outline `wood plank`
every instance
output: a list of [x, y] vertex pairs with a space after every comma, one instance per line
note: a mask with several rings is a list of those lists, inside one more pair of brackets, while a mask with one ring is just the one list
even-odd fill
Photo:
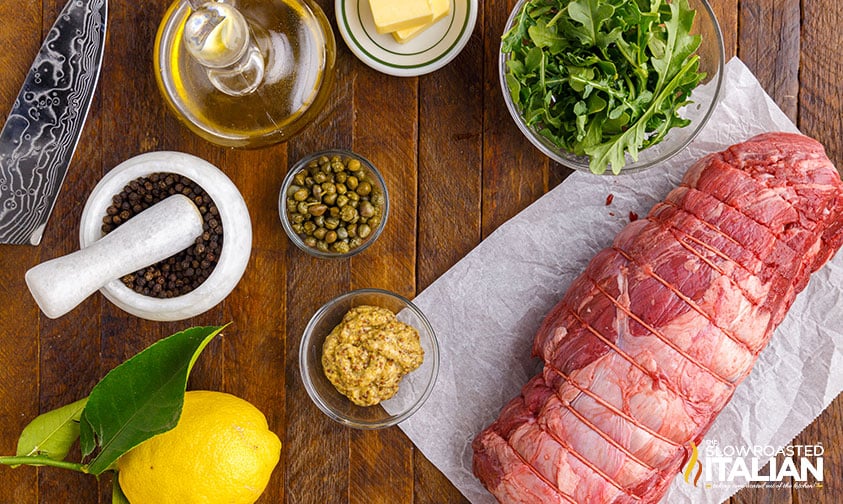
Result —
[[[356, 75], [353, 98], [354, 110], [358, 111], [353, 129], [353, 150], [371, 161], [381, 172], [387, 185], [390, 207], [385, 228], [379, 239], [363, 252], [350, 259], [350, 289], [365, 288], [382, 288], [410, 298], [415, 294], [417, 196], [418, 80], [414, 78], [390, 78], [356, 62]], [[349, 503], [366, 504], [372, 502], [408, 502], [412, 500], [413, 487], [412, 466], [413, 445], [397, 427], [374, 431], [350, 431], [349, 462], [350, 476]], [[384, 102], [392, 105], [383, 108]]]
[[[99, 319], [100, 297], [94, 296], [73, 310], [71, 314], [52, 320], [41, 314], [41, 339], [39, 396], [40, 412], [46, 412], [73, 402], [86, 396], [100, 378], [98, 349], [100, 344]], [[95, 95], [81, 136], [41, 242], [41, 260], [46, 260], [78, 250], [80, 220], [84, 202], [97, 180], [96, 174], [102, 162], [100, 136], [102, 118], [102, 88]], [[59, 502], [68, 500], [67, 488], [74, 488], [74, 497], [82, 502], [97, 502], [99, 491], [97, 479], [81, 473], [43, 468], [39, 484], [39, 499], [43, 502]], [[44, 31], [48, 30], [64, 5], [63, 1], [44, 2]], [[81, 461], [81, 454], [74, 450], [74, 460]]]
[[[843, 482], [840, 477], [843, 473], [843, 452], [839, 440], [843, 439], [843, 395], [836, 398], [826, 410], [793, 441], [793, 445], [809, 445], [813, 447], [819, 444], [823, 446], [822, 464], [824, 477], [822, 481], [817, 481], [809, 476], [806, 482], [794, 482], [792, 491], [793, 503], [802, 503], [834, 504], [838, 503], [843, 492]], [[818, 458], [812, 457], [810, 461], [816, 464]]]
[[738, 46], [739, 42], [738, 38], [739, 4], [738, 0], [721, 0], [716, 2], [709, 2], [718, 21], [724, 41], [725, 58], [727, 62], [732, 57], [738, 54]]
[[[349, 431], [324, 415], [308, 397], [299, 374], [298, 356], [302, 333], [312, 314], [324, 303], [347, 290], [350, 284], [349, 261], [330, 261], [312, 257], [287, 242], [286, 247], [285, 267], [287, 272], [286, 325], [285, 352], [286, 409], [285, 462], [283, 502], [302, 503], [347, 502], [349, 498], [350, 476], [349, 449]], [[355, 77], [354, 58], [348, 51], [341, 39], [337, 39], [337, 76], [331, 96], [323, 111], [314, 122], [288, 143], [288, 165], [315, 151], [331, 148], [350, 148], [353, 144], [354, 111], [352, 104]], [[333, 11], [326, 1], [320, 3], [331, 20]]]
[[[799, 100], [798, 125], [801, 131], [823, 143], [829, 157], [839, 169], [843, 166], [843, 140], [841, 136], [840, 112], [843, 105], [843, 92], [839, 83], [843, 75], [843, 62], [829, 53], [829, 48], [839, 47], [843, 41], [843, 34], [835, 27], [843, 16], [843, 6], [838, 2], [804, 2], [802, 6], [800, 87]], [[826, 478], [822, 490], [794, 489], [793, 496], [795, 502], [836, 502], [843, 493], [843, 482], [838, 476], [843, 473], [843, 451], [839, 446], [843, 437], [843, 401], [839, 396], [826, 411], [797, 438], [797, 442], [807, 444], [822, 443], [827, 448], [824, 458]]]
[[764, 88], [792, 121], [797, 122], [797, 100], [799, 87], [800, 42], [800, 16], [801, 12], [799, 0], [776, 1], [772, 0], [754, 0], [750, 2], [742, 2], [740, 6], [738, 37], [740, 41], [738, 55], [754, 73]]
[[[102, 162], [99, 168], [99, 178], [130, 157], [156, 149], [189, 150], [196, 140], [192, 136], [182, 135], [182, 126], [163, 106], [151, 65], [155, 33], [167, 5], [152, 5], [146, 10], [116, 8], [113, 3], [109, 12], [108, 37], [100, 84], [103, 111], [101, 141]], [[189, 321], [160, 323], [144, 320], [124, 312], [97, 294], [100, 298], [101, 340], [98, 349], [101, 360], [99, 373], [102, 377], [110, 370], [158, 340], [191, 325]], [[111, 502], [111, 487], [107, 478], [100, 483], [100, 502]], [[207, 347], [198, 365], [200, 370], [218, 345], [218, 340]], [[64, 501], [73, 501], [75, 496], [73, 490], [69, 490]]]
[[801, 131], [823, 143], [830, 158], [839, 169], [843, 164], [843, 126], [839, 120], [843, 97], [840, 80], [843, 75], [843, 62], [828, 51], [839, 46], [843, 41], [843, 34], [836, 27], [843, 18], [843, 6], [838, 2], [805, 2], [803, 6], [801, 36], [801, 62], [798, 125]]
[[484, 104], [482, 14], [467, 45], [451, 64], [436, 72], [420, 79], [419, 147], [418, 244], [417, 271], [420, 292], [474, 248], [481, 241], [481, 203], [483, 180], [483, 108]]
[[[351, 288], [371, 287], [388, 289], [410, 298], [415, 294], [415, 271], [418, 162], [418, 84], [416, 78], [389, 78], [356, 62], [356, 74], [353, 103], [356, 112], [353, 135], [353, 150], [370, 160], [381, 172], [387, 186], [390, 207], [386, 225], [381, 236], [366, 251], [351, 258]], [[391, 107], [383, 107], [383, 103], [390, 103]]]
[[521, 134], [506, 108], [500, 84], [498, 67], [499, 43], [509, 14], [515, 2], [496, 0], [484, 3], [483, 31], [485, 64], [483, 71], [484, 118], [483, 123], [484, 141], [482, 215], [482, 237], [487, 236], [498, 227], [538, 198], [561, 180], [558, 174], [563, 169], [552, 162], [536, 148]]
[[[283, 440], [286, 417], [285, 332], [287, 317], [283, 308], [287, 302], [286, 289], [282, 288], [287, 282], [284, 265], [286, 240], [277, 217], [278, 189], [286, 171], [286, 145], [255, 151], [234, 151], [229, 153], [230, 167], [229, 172], [238, 187], [245, 196], [251, 217], [253, 236], [251, 260], [241, 281], [224, 303], [224, 313], [220, 322], [233, 322], [230, 330], [226, 329], [224, 338], [225, 372], [224, 390], [250, 401], [267, 416], [269, 427]], [[282, 502], [284, 493], [286, 448], [282, 447], [282, 459], [273, 472], [267, 488], [259, 502]], [[249, 380], [240, 379], [247, 373]]]
[[301, 336], [309, 318], [323, 303], [347, 290], [348, 280], [347, 262], [328, 261], [311, 257], [294, 247], [288, 247], [287, 258], [287, 290], [293, 294], [287, 297], [286, 352], [285, 369], [287, 415], [286, 420], [286, 436], [282, 441], [285, 445], [284, 502], [303, 503], [347, 502], [349, 490], [349, 430], [330, 419], [315, 407], [304, 389], [299, 373], [298, 356]]
[[[418, 291], [423, 290], [481, 241], [482, 164], [483, 160], [483, 45], [482, 30], [484, 14], [481, 9], [474, 33], [463, 51], [448, 65], [431, 75], [420, 78], [418, 237], [417, 271]], [[419, 450], [414, 450], [415, 483], [414, 502], [418, 504], [457, 503], [467, 501], [453, 485]]]
[[[15, 453], [20, 432], [39, 412], [38, 390], [39, 385], [39, 310], [29, 294], [23, 278], [25, 270], [37, 264], [41, 249], [25, 245], [0, 245], [3, 265], [0, 270], [0, 382], [0, 454], [11, 455]], [[0, 81], [0, 105], [4, 122], [41, 43], [42, 12], [40, 2], [1, 2], [0, 15], [6, 26], [16, 26], [15, 30], [0, 30], [0, 46], [15, 47], [14, 51], [0, 51], [0, 66], [3, 70], [3, 77]], [[20, 467], [14, 470], [0, 466], [0, 477], [4, 481], [0, 488], [0, 502], [14, 502], [22, 504], [38, 503], [38, 471], [33, 467]]]

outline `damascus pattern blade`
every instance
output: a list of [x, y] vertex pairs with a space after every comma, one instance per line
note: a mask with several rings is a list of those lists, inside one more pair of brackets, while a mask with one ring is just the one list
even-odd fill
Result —
[[99, 77], [106, 36], [107, 0], [69, 0], [47, 35], [32, 65], [0, 134], [0, 243], [38, 245], [60, 189], [84, 124]]

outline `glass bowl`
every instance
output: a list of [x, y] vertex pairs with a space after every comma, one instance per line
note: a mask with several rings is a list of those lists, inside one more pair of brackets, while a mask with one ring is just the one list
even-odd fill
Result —
[[[688, 0], [689, 7], [697, 11], [690, 34], [699, 34], [703, 38], [697, 52], [700, 57], [699, 71], [707, 73], [692, 97], [693, 101], [680, 110], [680, 116], [692, 122], [684, 127], [673, 127], [659, 143], [641, 150], [636, 162], [626, 153], [626, 163], [620, 173], [630, 173], [651, 167], [667, 160], [685, 148], [697, 135], [708, 121], [719, 99], [725, 63], [725, 54], [722, 34], [714, 12], [706, 0]], [[543, 153], [555, 161], [569, 168], [590, 173], [588, 156], [580, 156], [560, 148], [539, 133], [538, 129], [527, 124], [518, 106], [513, 100], [506, 82], [506, 63], [510, 56], [501, 50], [499, 54], [499, 81], [506, 105], [516, 125], [529, 141]], [[530, 0], [519, 0], [510, 14], [503, 32], [505, 35], [515, 25], [523, 7]], [[704, 85], [707, 89], [705, 93], [697, 93]], [[611, 168], [607, 168], [604, 174], [612, 174]]]
[[[439, 346], [433, 330], [423, 313], [411, 302], [400, 295], [380, 289], [360, 289], [338, 296], [321, 307], [313, 316], [306, 327], [300, 344], [299, 355], [300, 372], [306, 391], [317, 407], [329, 417], [342, 424], [359, 429], [378, 429], [393, 426], [408, 418], [420, 408], [432, 392], [438, 374], [439, 362]], [[417, 329], [424, 352], [424, 360], [420, 367], [405, 376], [400, 383], [399, 390], [394, 396], [378, 405], [365, 407], [356, 405], [338, 391], [326, 377], [322, 365], [322, 347], [327, 336], [350, 309], [361, 305], [368, 305], [386, 308], [396, 313], [399, 320]]]
[[[289, 238], [297, 247], [311, 255], [322, 258], [344, 258], [352, 256], [361, 252], [370, 246], [381, 234], [385, 226], [389, 211], [389, 196], [385, 182], [382, 176], [372, 163], [362, 156], [351, 151], [340, 149], [328, 149], [311, 154], [300, 160], [289, 170], [282, 184], [279, 196], [279, 213], [282, 225]], [[360, 162], [361, 168], [360, 172], [366, 174], [366, 179], [372, 184], [372, 191], [369, 196], [370, 200], [375, 194], [381, 194], [383, 198], [382, 214], [380, 219], [360, 245], [345, 252], [339, 252], [330, 247], [326, 250], [321, 250], [305, 243], [306, 233], [298, 233], [290, 219], [287, 202], [287, 195], [294, 183], [296, 174], [302, 170], [306, 170], [311, 163], [318, 162], [323, 156], [330, 159], [336, 155], [345, 160], [354, 159]], [[340, 220], [340, 227], [346, 228], [345, 222]], [[314, 203], [315, 201], [307, 200], [307, 202]]]

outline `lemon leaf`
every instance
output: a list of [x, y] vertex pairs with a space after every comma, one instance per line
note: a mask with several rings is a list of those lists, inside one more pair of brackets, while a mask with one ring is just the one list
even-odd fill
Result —
[[54, 460], [64, 460], [73, 444], [79, 436], [79, 420], [88, 398], [85, 398], [75, 402], [39, 415], [24, 428], [19, 438], [16, 452], [16, 456], [44, 456]]
[[83, 457], [87, 457], [99, 449], [94, 457], [87, 465], [88, 472], [97, 475], [111, 468], [120, 456], [149, 438], [172, 429], [177, 423], [182, 409], [187, 381], [191, 369], [199, 354], [206, 346], [225, 326], [207, 326], [190, 328], [158, 341], [112, 370], [93, 388], [80, 418], [80, 441]]
[[112, 485], [112, 499], [111, 504], [130, 504], [128, 499], [123, 492], [118, 479], [117, 473], [113, 476]]

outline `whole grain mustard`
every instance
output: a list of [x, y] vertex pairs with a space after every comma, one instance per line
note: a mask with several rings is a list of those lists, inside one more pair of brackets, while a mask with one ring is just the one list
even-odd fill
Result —
[[420, 344], [418, 330], [398, 320], [393, 312], [384, 308], [365, 305], [352, 308], [344, 316], [341, 323], [335, 327], [327, 337], [323, 346], [322, 365], [326, 376], [339, 392], [346, 396], [354, 403], [361, 406], [371, 406], [391, 397], [398, 391], [399, 383], [404, 376], [420, 366], [425, 354]]

